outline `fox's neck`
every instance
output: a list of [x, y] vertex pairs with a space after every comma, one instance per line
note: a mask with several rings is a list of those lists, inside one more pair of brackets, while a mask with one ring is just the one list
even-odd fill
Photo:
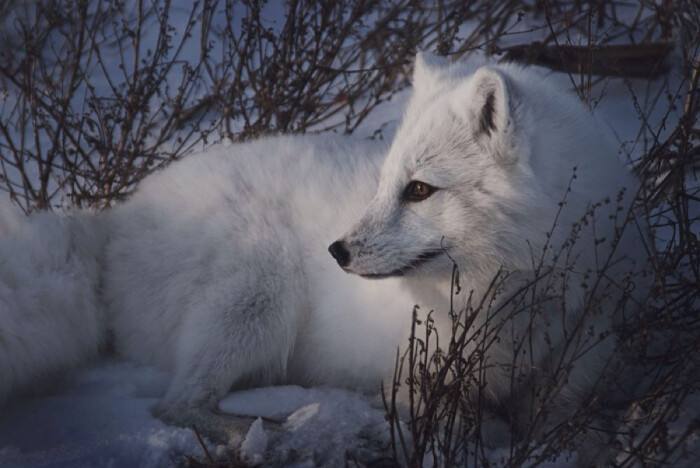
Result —
[[410, 277], [403, 280], [412, 297], [413, 302], [420, 307], [420, 310], [427, 314], [431, 310], [438, 314], [447, 313], [450, 307], [451, 289], [452, 282], [451, 279], [441, 278]]

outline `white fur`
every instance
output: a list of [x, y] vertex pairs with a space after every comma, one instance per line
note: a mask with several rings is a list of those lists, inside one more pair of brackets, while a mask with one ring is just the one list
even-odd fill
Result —
[[[1, 239], [0, 297], [0, 397], [51, 371], [73, 366], [96, 355], [98, 346], [105, 340], [122, 356], [172, 372], [172, 381], [156, 412], [170, 422], [196, 426], [209, 436], [224, 437], [242, 428], [235, 419], [222, 420], [211, 411], [230, 388], [283, 382], [336, 385], [373, 390], [393, 368], [395, 351], [409, 330], [412, 303], [397, 281], [369, 282], [343, 272], [328, 253], [327, 246], [359, 217], [376, 187], [379, 166], [386, 149], [383, 143], [325, 135], [269, 138], [246, 144], [212, 146], [205, 152], [175, 163], [146, 179], [128, 201], [103, 214], [66, 217], [44, 212], [26, 218], [8, 205], [0, 214]], [[98, 275], [97, 256], [105, 264]]]
[[[394, 353], [408, 330], [412, 305], [397, 281], [369, 282], [342, 272], [326, 249], [361, 213], [374, 190], [385, 147], [380, 143], [326, 135], [270, 138], [247, 144], [214, 146], [147, 178], [128, 201], [101, 215], [82, 214], [68, 217], [47, 212], [25, 217], [8, 203], [0, 212], [0, 397], [52, 372], [74, 366], [96, 355], [100, 344], [109, 338], [118, 354], [171, 371], [173, 380], [158, 409], [163, 418], [182, 424], [196, 423], [204, 432], [221, 436], [214, 414], [192, 413], [189, 409], [212, 409], [231, 387], [282, 382], [339, 385], [372, 390], [393, 367]], [[98, 257], [105, 265], [98, 273]]]
[[[507, 331], [521, 337], [532, 328], [532, 354], [516, 360], [522, 374], [529, 368], [546, 376], [548, 367], [557, 362], [566, 340], [580, 316], [583, 274], [589, 267], [595, 272], [594, 239], [602, 236], [612, 240], [614, 227], [608, 216], [616, 212], [619, 189], [628, 189], [622, 205], [627, 206], [639, 183], [616, 157], [616, 148], [608, 135], [575, 97], [556, 89], [547, 79], [533, 71], [510, 65], [485, 66], [472, 73], [458, 65], [439, 65], [418, 55], [414, 79], [414, 93], [382, 169], [378, 190], [359, 222], [341, 238], [351, 257], [346, 271], [368, 277], [402, 275], [417, 302], [443, 312], [449, 304], [453, 259], [459, 267], [462, 289], [480, 299], [501, 267], [512, 274], [502, 298], [532, 276], [562, 200], [567, 199], [550, 242], [556, 249], [568, 238], [573, 224], [581, 219], [588, 207], [609, 197], [613, 202], [597, 209], [595, 227], [585, 226], [573, 252], [570, 285], [563, 294], [568, 305], [565, 316], [555, 304], [545, 309], [549, 315], [532, 317], [528, 313], [514, 317]], [[487, 352], [487, 394], [501, 405], [513, 397], [509, 371], [500, 369], [513, 363], [515, 341], [509, 334], [494, 343]], [[563, 400], [575, 400], [586, 396], [614, 341], [610, 338], [578, 361], [579, 368], [570, 374], [562, 392]], [[422, 201], [405, 201], [403, 194], [410, 181], [421, 181], [439, 189]], [[628, 235], [615, 255], [632, 264], [643, 254], [633, 235]], [[576, 333], [593, 328], [596, 335], [610, 330], [610, 317], [600, 313]], [[436, 314], [438, 330], [449, 330], [448, 316]], [[483, 311], [474, 324], [475, 329], [483, 326], [486, 319]], [[425, 261], [425, 255], [445, 251]], [[600, 258], [604, 258], [604, 247], [599, 246]], [[567, 193], [575, 168], [576, 177]]]
[[60, 215], [41, 213], [28, 218], [7, 200], [1, 200], [0, 205], [0, 404], [14, 390], [33, 384], [38, 379], [49, 377], [82, 363], [96, 355], [103, 336], [104, 323], [99, 305], [98, 292], [100, 248], [102, 244], [101, 230], [91, 222], [92, 217], [86, 214]]
[[373, 283], [342, 273], [326, 250], [329, 243], [351, 225], [350, 221], [358, 217], [375, 189], [383, 145], [327, 136], [281, 137], [228, 147], [220, 146], [177, 163], [145, 180], [131, 199], [109, 213], [110, 237], [104, 283], [117, 352], [141, 362], [158, 365], [173, 372], [174, 379], [159, 409], [171, 414], [183, 406], [214, 406], [232, 385], [257, 385], [282, 382], [368, 387], [377, 384], [393, 365], [394, 352], [410, 322], [411, 301], [398, 291], [398, 282]]

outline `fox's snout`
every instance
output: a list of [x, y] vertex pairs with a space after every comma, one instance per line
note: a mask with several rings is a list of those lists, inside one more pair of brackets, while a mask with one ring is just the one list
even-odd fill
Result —
[[350, 253], [342, 239], [334, 242], [329, 246], [328, 251], [342, 268], [346, 267], [350, 262]]

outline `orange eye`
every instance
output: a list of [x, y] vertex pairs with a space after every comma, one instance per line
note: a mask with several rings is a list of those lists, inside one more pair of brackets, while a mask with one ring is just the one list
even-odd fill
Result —
[[411, 181], [405, 188], [403, 196], [404, 200], [409, 201], [415, 202], [424, 200], [433, 194], [437, 189], [434, 187], [424, 182], [418, 181]]

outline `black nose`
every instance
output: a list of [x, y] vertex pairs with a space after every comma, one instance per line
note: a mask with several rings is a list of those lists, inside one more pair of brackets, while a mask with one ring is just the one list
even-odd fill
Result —
[[336, 241], [329, 246], [328, 250], [335, 259], [340, 267], [344, 267], [348, 265], [350, 260], [350, 254], [347, 249], [344, 242], [340, 241]]

